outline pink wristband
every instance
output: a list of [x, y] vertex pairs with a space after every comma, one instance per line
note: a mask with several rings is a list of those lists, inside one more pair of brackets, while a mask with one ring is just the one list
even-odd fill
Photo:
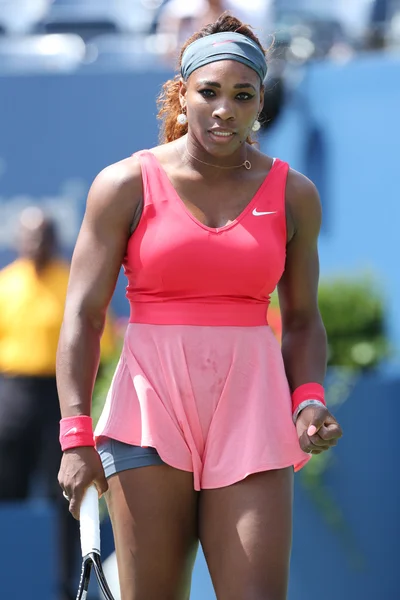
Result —
[[85, 446], [89, 446], [94, 447], [94, 440], [92, 424], [92, 419], [90, 416], [82, 415], [77, 416], [67, 417], [60, 420], [60, 434], [59, 439], [62, 451], [73, 448]]
[[307, 383], [301, 385], [295, 389], [291, 396], [292, 400], [292, 413], [295, 413], [299, 405], [303, 402], [307, 400], [317, 400], [326, 406], [326, 403], [324, 397], [324, 390], [323, 386], [317, 383]]

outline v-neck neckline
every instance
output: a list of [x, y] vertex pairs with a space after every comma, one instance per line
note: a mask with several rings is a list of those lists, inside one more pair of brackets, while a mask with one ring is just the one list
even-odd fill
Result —
[[152, 157], [159, 171], [172, 191], [178, 202], [178, 203], [189, 218], [197, 225], [201, 228], [209, 232], [216, 234], [226, 231], [237, 225], [253, 207], [266, 186], [275, 167], [278, 161], [275, 158], [271, 167], [255, 193], [249, 202], [234, 220], [221, 227], [216, 228], [207, 226], [197, 219], [187, 207], [169, 178], [167, 173], [156, 156], [152, 152], [148, 151], [148, 152]]

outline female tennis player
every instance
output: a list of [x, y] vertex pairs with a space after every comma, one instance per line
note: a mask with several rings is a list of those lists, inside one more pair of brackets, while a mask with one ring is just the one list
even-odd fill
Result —
[[[235, 18], [226, 14], [191, 37], [182, 49], [179, 75], [165, 84], [160, 100], [163, 143], [105, 168], [95, 179], [89, 194], [85, 216], [74, 253], [64, 320], [59, 344], [57, 374], [62, 416], [60, 437], [63, 453], [59, 482], [68, 497], [72, 514], [78, 519], [81, 498], [92, 481], [106, 498], [112, 521], [123, 600], [188, 600], [191, 572], [200, 539], [218, 600], [282, 600], [286, 599], [291, 542], [293, 474], [314, 455], [330, 449], [341, 435], [341, 428], [325, 406], [323, 385], [326, 363], [326, 336], [316, 300], [319, 274], [317, 242], [322, 214], [318, 194], [312, 182], [280, 160], [264, 155], [250, 142], [263, 104], [263, 82], [267, 72], [266, 54], [252, 31]], [[126, 274], [130, 316], [120, 360], [94, 436], [90, 414], [92, 392], [99, 359], [99, 343], [105, 316], [122, 263]], [[282, 349], [268, 326], [268, 299], [277, 285], [283, 322]]]

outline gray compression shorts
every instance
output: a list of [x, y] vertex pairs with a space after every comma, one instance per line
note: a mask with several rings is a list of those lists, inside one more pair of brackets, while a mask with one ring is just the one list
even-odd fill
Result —
[[107, 478], [122, 471], [147, 466], [165, 464], [160, 457], [155, 448], [130, 445], [110, 438], [102, 437], [97, 444], [97, 450], [100, 456], [102, 462], [106, 477]]

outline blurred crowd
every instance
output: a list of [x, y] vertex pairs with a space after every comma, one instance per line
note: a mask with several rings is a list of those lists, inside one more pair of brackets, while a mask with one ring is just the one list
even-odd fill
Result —
[[364, 50], [397, 48], [400, 44], [400, 0], [143, 0], [0, 0], [0, 70], [37, 69], [71, 70], [79, 67], [136, 64], [140, 61], [145, 63], [156, 55], [162, 61], [175, 63], [177, 52], [182, 42], [194, 31], [227, 10], [255, 28], [256, 32], [268, 47], [274, 41], [285, 61], [299, 63], [326, 56], [345, 57]]

